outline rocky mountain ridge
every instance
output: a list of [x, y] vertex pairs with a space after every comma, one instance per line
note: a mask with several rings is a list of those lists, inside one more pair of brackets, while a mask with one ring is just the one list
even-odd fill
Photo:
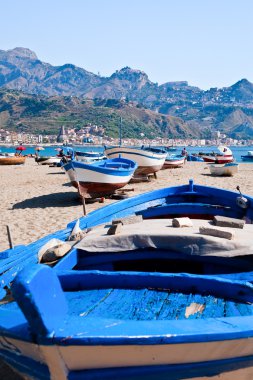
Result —
[[36, 95], [55, 96], [75, 96], [84, 99], [120, 100], [127, 104], [132, 103], [136, 106], [148, 108], [156, 113], [173, 116], [181, 119], [191, 133], [197, 136], [210, 138], [213, 132], [218, 130], [233, 138], [253, 138], [253, 84], [246, 79], [241, 80], [229, 87], [220, 88], [211, 88], [206, 91], [190, 85], [186, 81], [174, 82], [169, 82], [159, 85], [150, 81], [146, 73], [126, 67], [113, 73], [110, 77], [102, 77], [71, 64], [67, 64], [60, 66], [54, 66], [40, 61], [35, 53], [28, 49], [22, 48], [17, 48], [7, 51], [0, 50], [0, 87], [17, 90]]

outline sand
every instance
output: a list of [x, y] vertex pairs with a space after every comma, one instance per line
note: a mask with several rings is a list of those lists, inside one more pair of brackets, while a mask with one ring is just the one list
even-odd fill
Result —
[[[6, 225], [8, 225], [10, 229], [14, 246], [24, 244], [28, 244], [48, 234], [65, 228], [68, 223], [83, 216], [83, 207], [78, 197], [76, 189], [70, 186], [68, 178], [61, 168], [38, 165], [33, 158], [27, 158], [25, 165], [17, 166], [0, 166], [1, 192], [0, 250], [1, 251], [9, 248]], [[197, 184], [219, 187], [236, 191], [236, 185], [240, 186], [242, 193], [253, 196], [253, 165], [249, 163], [243, 163], [239, 165], [239, 172], [233, 177], [212, 177], [207, 164], [202, 162], [186, 162], [183, 168], [169, 169], [157, 172], [157, 180], [153, 179], [149, 182], [127, 184], [126, 189], [135, 189], [127, 193], [131, 196], [160, 188], [182, 184], [186, 184], [191, 177]], [[95, 202], [86, 206], [87, 213], [115, 201], [107, 198], [104, 203]]]

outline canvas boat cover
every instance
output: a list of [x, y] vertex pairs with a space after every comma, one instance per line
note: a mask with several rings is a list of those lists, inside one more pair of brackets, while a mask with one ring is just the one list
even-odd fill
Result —
[[[227, 227], [218, 227], [213, 225], [211, 221], [199, 220], [192, 220], [194, 226], [179, 228], [172, 227], [172, 219], [156, 219], [154, 220], [145, 220], [140, 223], [131, 224], [122, 226], [119, 234], [113, 235], [107, 235], [107, 231], [111, 225], [98, 226], [91, 230], [75, 247], [88, 252], [121, 252], [131, 250], [136, 250], [142, 248], [156, 248], [167, 249], [175, 252], [192, 255], [203, 255], [229, 257], [248, 255], [253, 254], [253, 224], [245, 224], [243, 229]], [[199, 227], [212, 227], [216, 229], [233, 232], [234, 238], [230, 240], [224, 238], [211, 236], [200, 234]]]

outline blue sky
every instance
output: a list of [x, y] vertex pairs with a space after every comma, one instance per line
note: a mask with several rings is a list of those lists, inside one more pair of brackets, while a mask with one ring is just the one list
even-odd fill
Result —
[[72, 63], [94, 73], [99, 73], [103, 76], [110, 76], [114, 71], [126, 66], [145, 71], [151, 80], [160, 84], [170, 81], [187, 80], [189, 84], [203, 88], [230, 86], [244, 77], [253, 83], [253, 50], [252, 46], [253, 26], [253, 0], [105, 0], [9, 0], [1, 2], [0, 49], [7, 50], [16, 47], [26, 47], [36, 52], [38, 58], [53, 65]]

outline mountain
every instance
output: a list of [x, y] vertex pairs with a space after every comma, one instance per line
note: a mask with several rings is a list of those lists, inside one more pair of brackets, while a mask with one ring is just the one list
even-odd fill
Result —
[[150, 110], [124, 101], [114, 100], [103, 100], [99, 99], [93, 100], [69, 96], [62, 97], [58, 96], [47, 97], [43, 95], [27, 94], [16, 90], [0, 89], [0, 127], [7, 129], [33, 133], [42, 133], [57, 134], [61, 125], [78, 129], [91, 123], [105, 128], [105, 134], [110, 137], [118, 137], [118, 129], [121, 116], [123, 120], [123, 137], [141, 138], [141, 132], [148, 138], [153, 138], [159, 136], [169, 136], [186, 137], [190, 134], [195, 137], [184, 122], [178, 118], [159, 114]]
[[[229, 87], [220, 88], [211, 88], [206, 91], [194, 86], [190, 86], [187, 81], [169, 82], [159, 85], [150, 81], [145, 72], [127, 67], [117, 71], [109, 77], [101, 77], [71, 64], [67, 64], [60, 66], [54, 66], [40, 61], [35, 53], [28, 49], [22, 48], [16, 48], [8, 51], [0, 50], [0, 87], [22, 91], [36, 96], [43, 95], [48, 97], [57, 96], [78, 97], [82, 99], [93, 99], [95, 103], [99, 100], [107, 104], [106, 108], [116, 100], [125, 103], [124, 107], [134, 114], [134, 110], [146, 108], [154, 112], [160, 120], [175, 120], [167, 116], [176, 117], [183, 129], [168, 129], [160, 126], [162, 133], [170, 134], [176, 133], [170, 137], [177, 137], [180, 131], [183, 137], [187, 135], [211, 139], [212, 133], [218, 130], [230, 137], [245, 139], [253, 138], [253, 115], [252, 111], [253, 93], [253, 84], [246, 79], [241, 80]], [[149, 110], [145, 110], [146, 115]], [[151, 118], [155, 121], [155, 116]]]
[[62, 66], [53, 66], [47, 63], [42, 62], [37, 58], [36, 54], [28, 49], [20, 48], [14, 48], [16, 49], [6, 51], [0, 50], [0, 87], [3, 86], [10, 89], [15, 89], [36, 94], [42, 94], [50, 96], [55, 95], [72, 95], [79, 96], [87, 92], [96, 86], [102, 83], [102, 79], [98, 76], [71, 64], [66, 64]]

